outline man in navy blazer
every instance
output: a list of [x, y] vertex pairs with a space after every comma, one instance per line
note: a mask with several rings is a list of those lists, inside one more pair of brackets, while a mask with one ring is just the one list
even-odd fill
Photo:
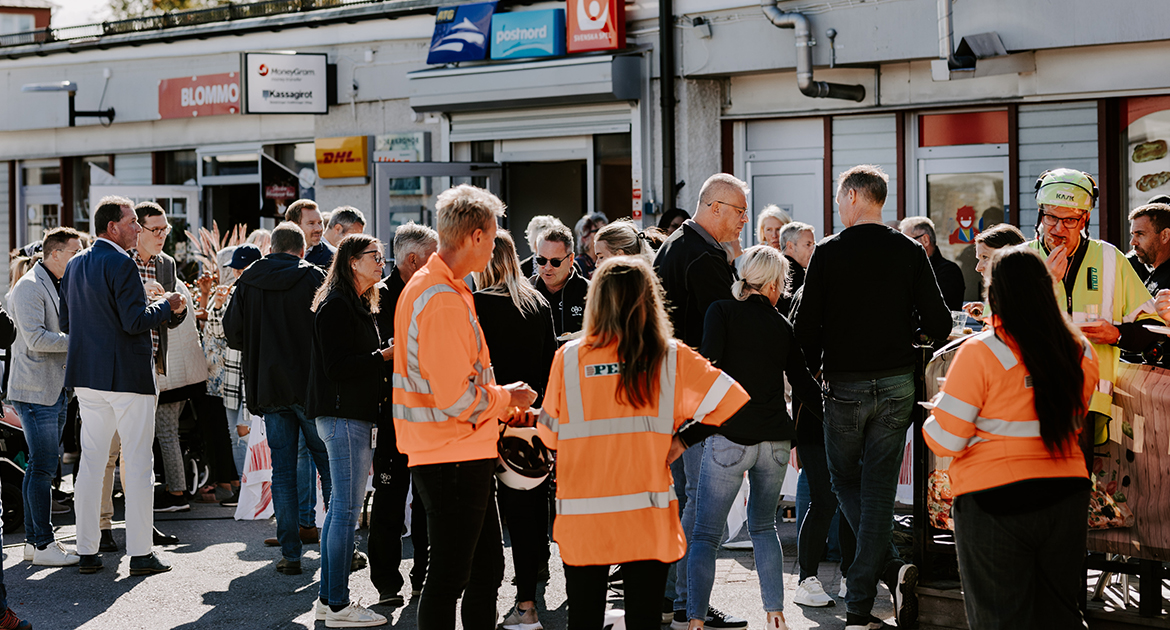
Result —
[[[131, 200], [120, 197], [101, 198], [92, 219], [98, 236], [93, 246], [70, 259], [61, 282], [60, 330], [69, 335], [64, 387], [74, 389], [79, 402], [82, 424], [81, 438], [82, 456], [75, 486], [78, 564], [81, 573], [94, 573], [103, 567], [98, 551], [102, 477], [115, 431], [122, 441], [122, 483], [126, 497], [126, 548], [131, 557], [131, 576], [165, 572], [172, 568], [152, 551], [153, 511], [153, 464], [154, 416], [157, 396], [150, 330], [184, 313], [186, 302], [178, 293], [165, 293], [159, 301], [149, 303], [137, 268], [125, 250], [135, 246], [140, 228]], [[71, 312], [79, 315], [71, 320]]]

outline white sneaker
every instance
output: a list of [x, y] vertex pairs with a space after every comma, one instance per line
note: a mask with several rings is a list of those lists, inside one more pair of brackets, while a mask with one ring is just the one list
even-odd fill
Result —
[[387, 623], [387, 618], [353, 602], [341, 611], [334, 612], [330, 609], [326, 610], [325, 625], [329, 628], [366, 627], [379, 626]]
[[23, 551], [24, 561], [31, 562], [33, 561], [35, 553], [35, 546], [30, 543], [25, 543]]
[[329, 611], [329, 607], [318, 598], [315, 601], [315, 621], [322, 621], [326, 620], [326, 616]]
[[503, 621], [501, 625], [504, 630], [543, 630], [543, 627], [537, 617], [535, 606], [522, 612], [518, 608], [517, 604]]
[[80, 559], [78, 555], [68, 552], [66, 550], [60, 541], [55, 541], [42, 550], [34, 549], [32, 564], [35, 566], [52, 566], [56, 567], [73, 565], [79, 563]]
[[795, 603], [806, 606], [815, 607], [821, 607], [834, 606], [836, 601], [826, 594], [817, 577], [811, 576], [800, 583], [796, 589], [794, 599]]
[[841, 579], [839, 592], [837, 596], [843, 599], [847, 596], [846, 577], [843, 576]]

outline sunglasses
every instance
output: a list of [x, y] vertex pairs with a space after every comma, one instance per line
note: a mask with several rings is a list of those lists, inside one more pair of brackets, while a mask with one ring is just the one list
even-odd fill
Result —
[[547, 258], [539, 256], [535, 257], [535, 261], [538, 266], [550, 265], [555, 268], [559, 268], [562, 263], [572, 255], [568, 254], [560, 258]]

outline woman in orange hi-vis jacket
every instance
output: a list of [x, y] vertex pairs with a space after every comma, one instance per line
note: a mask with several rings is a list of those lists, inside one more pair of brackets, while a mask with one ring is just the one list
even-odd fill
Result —
[[923, 431], [927, 445], [938, 455], [955, 457], [949, 469], [954, 495], [955, 533], [968, 622], [973, 630], [1041, 628], [1085, 628], [1077, 599], [1082, 580], [1090, 485], [1084, 457], [1077, 441], [1089, 402], [1098, 381], [1098, 360], [1092, 345], [1069, 325], [1057, 305], [1050, 274], [1041, 256], [1023, 246], [999, 250], [992, 259], [991, 281], [988, 289], [992, 328], [966, 341], [958, 350]]
[[701, 442], [750, 399], [735, 381], [684, 344], [673, 339], [659, 285], [649, 264], [642, 257], [617, 257], [605, 260], [595, 273], [586, 302], [583, 338], [564, 345], [554, 358], [538, 427], [548, 447], [558, 449], [556, 515], [553, 534], [564, 562], [569, 606], [568, 630], [595, 630], [603, 625], [607, 576], [611, 565], [621, 564], [625, 585], [625, 624], [629, 630], [658, 630], [668, 565], [683, 557], [686, 546], [668, 464], [688, 446]]

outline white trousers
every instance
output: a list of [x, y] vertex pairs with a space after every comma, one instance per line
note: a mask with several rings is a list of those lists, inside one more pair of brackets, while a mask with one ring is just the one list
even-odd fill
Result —
[[75, 489], [77, 552], [84, 555], [97, 553], [100, 538], [99, 521], [103, 479], [115, 431], [120, 436], [122, 445], [121, 476], [125, 499], [127, 553], [132, 556], [142, 556], [151, 553], [153, 544], [153, 456], [152, 445], [154, 440], [156, 396], [132, 393], [104, 391], [78, 387], [75, 392], [79, 402], [81, 421], [81, 442], [82, 454]]

